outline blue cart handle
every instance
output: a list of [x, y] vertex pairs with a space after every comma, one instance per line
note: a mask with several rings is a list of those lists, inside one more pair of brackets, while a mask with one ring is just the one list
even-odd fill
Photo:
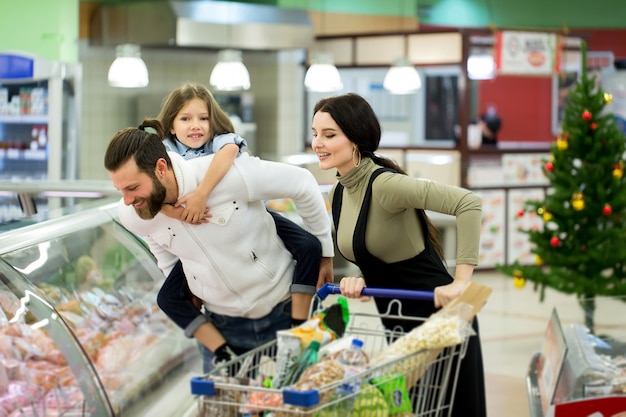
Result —
[[[375, 288], [366, 287], [362, 290], [361, 295], [366, 296], [371, 296], [389, 298], [421, 300], [431, 301], [434, 300], [434, 291], [405, 290], [399, 289]], [[325, 300], [328, 295], [333, 294], [341, 294], [340, 286], [326, 282], [317, 292], [318, 297], [322, 300]]]

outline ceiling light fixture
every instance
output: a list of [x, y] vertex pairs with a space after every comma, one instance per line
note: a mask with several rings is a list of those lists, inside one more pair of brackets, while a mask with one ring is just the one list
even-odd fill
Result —
[[149, 83], [149, 77], [147, 68], [144, 62], [141, 58], [140, 46], [135, 44], [124, 44], [116, 46], [116, 58], [111, 65], [108, 72], [108, 81], [110, 86], [124, 88], [141, 88], [146, 87]]
[[403, 57], [396, 60], [393, 65], [387, 72], [383, 81], [383, 87], [393, 94], [410, 94], [415, 92], [420, 89], [422, 84], [420, 75], [415, 67], [410, 62], [407, 58]]
[[493, 79], [495, 76], [495, 64], [493, 56], [488, 54], [483, 54], [479, 55], [469, 55], [467, 62], [467, 68], [468, 78], [474, 80], [484, 80]]
[[339, 72], [335, 66], [331, 55], [327, 53], [318, 53], [314, 56], [312, 64], [308, 69], [306, 73], [304, 83], [308, 91], [315, 92], [335, 92], [341, 90], [343, 86]]
[[218, 62], [211, 72], [210, 79], [210, 85], [218, 90], [227, 91], [247, 90], [251, 87], [249, 73], [242, 61], [242, 54], [241, 50], [225, 49], [218, 52]]

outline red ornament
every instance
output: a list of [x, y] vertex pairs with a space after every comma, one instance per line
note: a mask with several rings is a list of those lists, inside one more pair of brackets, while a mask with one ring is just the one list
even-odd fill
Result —
[[582, 118], [586, 121], [592, 120], [591, 119], [592, 117], [592, 113], [587, 110], [584, 110], [582, 114]]
[[559, 245], [560, 241], [558, 237], [555, 236], [551, 238], [550, 241], [551, 246], [556, 247]]
[[612, 213], [612, 209], [610, 205], [609, 204], [605, 204], [602, 210], [602, 213], [607, 216], [611, 214]]
[[520, 209], [517, 214], [518, 217], [523, 217], [525, 212], [524, 213], [524, 209]]
[[583, 244], [581, 247], [581, 250], [583, 253], [587, 251], [587, 246]]
[[545, 169], [550, 172], [552, 172], [554, 168], [554, 166], [553, 162], [549, 161], [545, 164]]
[[597, 123], [593, 122], [590, 125], [590, 129], [593, 130], [597, 129]]

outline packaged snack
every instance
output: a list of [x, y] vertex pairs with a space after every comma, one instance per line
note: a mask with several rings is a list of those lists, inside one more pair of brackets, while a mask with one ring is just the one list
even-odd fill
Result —
[[[386, 417], [390, 416], [388, 405], [382, 393], [375, 387], [367, 383], [364, 383], [360, 392], [350, 401], [341, 401], [334, 405], [323, 409], [316, 413], [314, 417], [332, 417], [336, 416], [357, 417]], [[330, 401], [335, 400], [331, 396]]]
[[284, 386], [284, 382], [288, 372], [292, 367], [300, 358], [305, 349], [310, 345], [312, 341], [316, 341], [322, 346], [331, 341], [343, 336], [349, 317], [348, 303], [346, 297], [339, 297], [337, 302], [315, 315], [304, 323], [292, 329], [277, 331], [277, 368], [273, 380], [273, 388], [280, 388]]
[[395, 374], [374, 378], [370, 382], [374, 385], [381, 391], [388, 406], [390, 416], [395, 416], [402, 413], [412, 413], [412, 404], [409, 398], [406, 382], [404, 375], [400, 373], [395, 373]]

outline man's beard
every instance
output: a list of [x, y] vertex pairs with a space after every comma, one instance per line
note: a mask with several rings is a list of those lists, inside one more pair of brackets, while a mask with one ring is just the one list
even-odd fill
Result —
[[147, 205], [141, 208], [135, 208], [136, 212], [142, 219], [147, 220], [153, 219], [159, 211], [160, 211], [166, 196], [166, 189], [155, 176], [152, 177], [153, 185], [153, 190], [146, 200]]

